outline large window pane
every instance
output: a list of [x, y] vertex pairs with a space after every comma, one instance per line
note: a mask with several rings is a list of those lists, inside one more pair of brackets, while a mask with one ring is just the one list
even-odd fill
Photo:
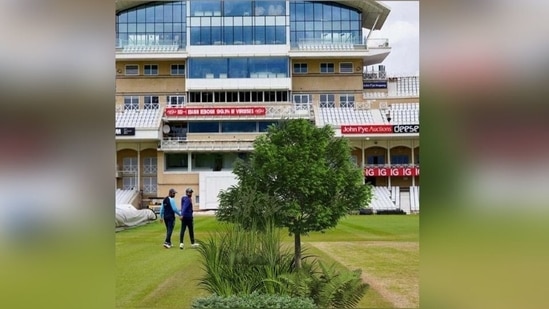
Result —
[[272, 16], [276, 16], [285, 15], [286, 8], [286, 4], [285, 1], [259, 1], [255, 0], [255, 15], [258, 16], [268, 15]]
[[222, 122], [221, 124], [222, 128], [222, 132], [226, 133], [227, 132], [257, 132], [257, 128], [255, 120], [254, 122]]
[[[221, 1], [213, 1], [207, 0], [209, 1], [201, 0], [194, 0], [190, 2], [191, 7], [190, 12], [191, 16], [214, 16], [214, 14], [216, 14], [221, 11]], [[231, 2], [233, 1], [228, 1]]]
[[219, 123], [217, 122], [192, 122], [190, 123], [189, 124], [189, 132], [194, 133], [219, 133]]
[[[184, 34], [186, 30], [184, 17], [185, 4], [180, 2], [152, 2], [149, 4], [128, 10], [120, 13], [117, 22], [128, 20], [132, 20], [132, 22], [124, 23], [125, 27], [116, 27], [117, 31], [127, 33], [129, 38], [134, 41], [127, 43], [123, 42], [123, 44], [173, 44], [173, 39], [176, 35], [180, 38], [184, 38]], [[118, 32], [117, 37], [120, 37]]]
[[250, 16], [252, 12], [252, 1], [250, 0], [233, 0], [231, 1], [224, 1], [224, 16]]
[[165, 156], [165, 170], [168, 171], [186, 171], [188, 167], [188, 154], [186, 153], [166, 153]]

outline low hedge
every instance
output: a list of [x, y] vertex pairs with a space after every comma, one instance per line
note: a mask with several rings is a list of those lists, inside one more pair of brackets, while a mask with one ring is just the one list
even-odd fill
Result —
[[252, 294], [239, 296], [233, 295], [227, 297], [223, 297], [216, 295], [212, 295], [207, 297], [194, 299], [191, 308], [194, 309], [220, 308], [233, 309], [240, 309], [244, 308], [248, 309], [257, 308], [263, 308], [267, 309], [271, 308], [284, 309], [293, 309], [297, 308], [304, 309], [313, 309], [317, 308], [311, 299], [305, 298], [300, 298], [281, 295], [261, 294], [253, 292]]

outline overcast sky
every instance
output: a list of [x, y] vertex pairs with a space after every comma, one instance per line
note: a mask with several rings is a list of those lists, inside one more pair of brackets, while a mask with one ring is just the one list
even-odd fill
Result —
[[374, 31], [369, 38], [389, 38], [389, 43], [392, 48], [391, 52], [382, 64], [384, 64], [388, 75], [395, 75], [399, 76], [408, 75], [419, 75], [419, 1], [379, 1], [390, 8], [391, 10], [381, 30]]

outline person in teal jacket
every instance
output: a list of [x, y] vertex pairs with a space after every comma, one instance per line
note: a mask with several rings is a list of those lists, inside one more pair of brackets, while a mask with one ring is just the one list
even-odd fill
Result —
[[175, 225], [175, 217], [176, 213], [181, 218], [181, 214], [176, 205], [175, 196], [177, 192], [174, 188], [169, 190], [169, 194], [163, 201], [160, 211], [160, 223], [164, 222], [166, 227], [166, 235], [165, 240], [163, 246], [167, 249], [172, 248], [171, 240], [171, 236], [173, 232]]

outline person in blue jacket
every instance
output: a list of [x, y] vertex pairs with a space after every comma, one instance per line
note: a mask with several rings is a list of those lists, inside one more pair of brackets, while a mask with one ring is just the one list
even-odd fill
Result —
[[182, 223], [180, 235], [180, 249], [184, 249], [184, 235], [187, 227], [188, 227], [191, 244], [193, 248], [199, 246], [195, 242], [194, 234], [193, 221], [193, 210], [192, 195], [194, 191], [190, 188], [186, 188], [186, 195], [182, 197], [181, 204], [181, 217]]
[[167, 249], [172, 248], [171, 240], [171, 236], [173, 232], [175, 225], [175, 217], [176, 213], [181, 218], [181, 214], [176, 205], [175, 196], [177, 192], [174, 188], [169, 190], [169, 194], [163, 201], [160, 211], [160, 224], [164, 221], [166, 228], [166, 237], [163, 246]]

